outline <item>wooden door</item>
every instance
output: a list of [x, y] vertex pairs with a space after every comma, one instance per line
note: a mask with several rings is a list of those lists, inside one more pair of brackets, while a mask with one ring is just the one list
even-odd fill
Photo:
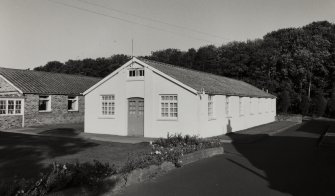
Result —
[[144, 99], [142, 98], [129, 98], [128, 101], [128, 135], [131, 136], [144, 136]]

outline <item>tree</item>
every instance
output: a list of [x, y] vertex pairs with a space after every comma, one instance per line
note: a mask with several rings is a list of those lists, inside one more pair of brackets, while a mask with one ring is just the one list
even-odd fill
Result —
[[308, 96], [304, 95], [302, 98], [300, 105], [300, 110], [301, 114], [305, 116], [308, 115], [309, 110], [310, 106], [310, 98]]
[[326, 100], [321, 92], [319, 92], [313, 97], [312, 102], [313, 105], [312, 110], [312, 114], [316, 115], [317, 116], [323, 116], [325, 113], [327, 105], [327, 100]]
[[279, 103], [280, 108], [283, 113], [287, 113], [288, 110], [291, 104], [291, 101], [289, 93], [287, 90], [283, 90], [280, 96]]
[[329, 117], [333, 117], [334, 119], [335, 115], [335, 89], [332, 94], [330, 99], [328, 101], [327, 108], [327, 112], [329, 116]]

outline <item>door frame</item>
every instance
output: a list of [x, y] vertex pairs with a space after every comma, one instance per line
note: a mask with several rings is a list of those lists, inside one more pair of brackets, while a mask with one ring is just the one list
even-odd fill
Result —
[[142, 99], [143, 101], [144, 106], [143, 109], [144, 110], [143, 113], [143, 136], [138, 136], [140, 137], [144, 137], [145, 133], [145, 128], [144, 130], [145, 124], [145, 99], [143, 97], [139, 97], [137, 96], [135, 97], [128, 97], [126, 100], [126, 106], [127, 104], [126, 109], [127, 107], [126, 114], [126, 120], [127, 118], [126, 122], [127, 132], [127, 136], [129, 136], [129, 100], [132, 99]]

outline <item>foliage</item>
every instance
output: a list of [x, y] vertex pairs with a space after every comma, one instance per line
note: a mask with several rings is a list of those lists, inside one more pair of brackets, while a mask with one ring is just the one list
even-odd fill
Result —
[[174, 163], [178, 168], [182, 164], [180, 160], [183, 155], [185, 154], [194, 152], [198, 150], [209, 148], [218, 147], [222, 146], [222, 144], [218, 138], [207, 139], [203, 139], [196, 136], [191, 136], [187, 135], [183, 136], [180, 134], [168, 135], [167, 138], [162, 138], [158, 139], [152, 143], [152, 148], [150, 152], [145, 152], [131, 156], [129, 158], [125, 164], [121, 169], [121, 173], [126, 173], [138, 168], [143, 168], [147, 167], [151, 165], [158, 165], [166, 161]]
[[103, 164], [95, 160], [93, 163], [85, 163], [81, 164], [79, 163], [71, 164], [73, 163], [62, 164], [54, 163], [49, 167], [50, 169], [46, 172], [41, 174], [41, 177], [37, 180], [27, 180], [23, 179], [19, 180], [15, 180], [9, 184], [4, 184], [0, 185], [0, 191], [1, 195], [33, 196], [38, 196], [45, 195], [48, 193], [58, 191], [70, 187], [83, 186], [87, 186], [93, 188], [97, 188], [107, 176], [110, 176], [116, 173], [116, 169], [113, 164], [111, 167], [108, 163]]
[[291, 99], [288, 91], [286, 90], [284, 90], [281, 94], [280, 96], [279, 103], [280, 108], [283, 113], [287, 113], [288, 110], [291, 104]]
[[[300, 113], [302, 96], [306, 95], [309, 96], [315, 94], [319, 89], [327, 95], [329, 95], [335, 86], [335, 46], [335, 25], [326, 21], [314, 22], [303, 27], [281, 29], [268, 33], [261, 39], [251, 40], [244, 42], [231, 42], [218, 47], [212, 45], [200, 47], [199, 49], [192, 48], [186, 51], [171, 48], [152, 52], [151, 56], [146, 56], [145, 58], [212, 73], [242, 80], [252, 84], [261, 89], [267, 89], [271, 93], [277, 96], [289, 87], [289, 91], [291, 99], [291, 105], [288, 111], [295, 113]], [[88, 59], [80, 60], [70, 60], [65, 63], [55, 62], [50, 62], [43, 66], [34, 69], [38, 70], [77, 74], [81, 74], [91, 76], [103, 77], [110, 73], [127, 61], [131, 57], [124, 55], [115, 55], [109, 58]]]
[[111, 73], [129, 60], [130, 60], [130, 56], [120, 54], [118, 55], [114, 55], [108, 58], [104, 58], [90, 59], [91, 58], [80, 60], [68, 60], [67, 62], [63, 63], [56, 61], [52, 61], [43, 66], [36, 67], [34, 70], [39, 71], [54, 72], [58, 73], [75, 74], [97, 77], [104, 77]]
[[327, 101], [324, 97], [322, 93], [318, 92], [320, 93], [318, 93], [313, 97], [312, 102], [312, 114], [316, 115], [317, 116], [323, 116], [326, 110], [327, 105]]
[[309, 114], [310, 102], [311, 102], [309, 97], [305, 95], [302, 97], [302, 99], [300, 105], [300, 113], [303, 115], [307, 115]]
[[333, 117], [334, 119], [335, 115], [335, 92], [333, 92], [331, 97], [328, 101], [327, 108], [327, 112], [329, 116], [329, 117]]

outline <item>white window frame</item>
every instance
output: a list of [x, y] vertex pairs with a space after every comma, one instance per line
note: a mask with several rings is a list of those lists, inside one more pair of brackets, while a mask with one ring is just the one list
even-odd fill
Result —
[[[157, 119], [162, 120], [178, 120], [179, 112], [178, 94], [160, 94], [159, 97], [159, 118]], [[167, 114], [167, 116], [163, 116], [166, 114]], [[173, 112], [170, 111], [173, 110]], [[168, 96], [168, 100], [167, 98]], [[172, 96], [172, 100], [171, 98]], [[164, 107], [163, 106], [164, 103]], [[164, 112], [163, 110], [164, 109]]]
[[[115, 118], [116, 112], [116, 104], [115, 99], [116, 99], [114, 94], [102, 94], [104, 95], [100, 95], [100, 118]], [[105, 99], [109, 97], [111, 98], [109, 99]], [[105, 112], [104, 110], [105, 108]]]
[[[51, 96], [49, 95], [40, 95], [39, 98], [38, 107], [38, 111], [41, 112], [50, 112], [52, 111], [51, 102]], [[48, 102], [46, 110], [40, 110], [39, 108], [41, 99], [42, 100], [47, 100]], [[45, 96], [47, 98], [44, 98]], [[41, 98], [42, 96], [43, 98]]]
[[[145, 75], [145, 71], [144, 68], [131, 68], [129, 69], [128, 70], [127, 75], [128, 79], [133, 80], [143, 80]], [[131, 74], [132, 73], [134, 74]]]
[[[13, 98], [9, 98], [3, 99], [5, 98], [0, 98], [0, 101], [4, 101], [5, 103], [5, 112], [4, 114], [0, 114], [0, 116], [8, 116], [19, 115], [23, 115], [24, 111], [24, 99]], [[11, 114], [9, 114], [9, 101], [13, 101], [13, 108], [14, 106], [13, 113]], [[22, 102], [20, 104], [20, 111], [19, 113], [15, 112], [17, 111], [17, 101], [18, 101]]]
[[72, 103], [75, 103], [74, 109], [69, 109], [68, 107], [68, 111], [71, 111], [69, 112], [74, 111], [79, 111], [79, 100], [78, 96], [68, 96], [68, 103], [67, 101], [69, 107], [69, 101], [76, 101]]
[[211, 120], [217, 119], [215, 117], [215, 106], [214, 95], [208, 95], [208, 119]]

